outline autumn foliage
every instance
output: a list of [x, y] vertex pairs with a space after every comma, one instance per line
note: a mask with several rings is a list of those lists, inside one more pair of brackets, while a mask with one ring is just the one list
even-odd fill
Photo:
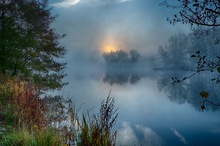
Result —
[[16, 126], [23, 127], [30, 127], [31, 125], [35, 125], [38, 127], [44, 127], [47, 123], [47, 121], [44, 114], [47, 110], [47, 106], [46, 105], [40, 98], [40, 91], [33, 83], [20, 80], [21, 79], [14, 78], [16, 79], [6, 80], [8, 81], [4, 84], [0, 86], [1, 93], [1, 98], [4, 98], [0, 101], [3, 101], [2, 106], [7, 107], [4, 109], [14, 117], [14, 123]]

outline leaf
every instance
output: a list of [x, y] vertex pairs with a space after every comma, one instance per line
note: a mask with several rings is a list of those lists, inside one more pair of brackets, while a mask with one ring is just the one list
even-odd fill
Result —
[[218, 73], [220, 73], [220, 66], [218, 67], [217, 68]]
[[208, 92], [202, 91], [201, 93], [200, 91], [200, 96], [205, 99], [208, 98], [209, 94]]

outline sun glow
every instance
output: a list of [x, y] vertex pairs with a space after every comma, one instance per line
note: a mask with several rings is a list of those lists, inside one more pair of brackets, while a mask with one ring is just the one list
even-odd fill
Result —
[[103, 39], [100, 43], [100, 44], [99, 48], [101, 53], [109, 53], [118, 51], [122, 48], [124, 48], [122, 45], [122, 43], [118, 37], [110, 36], [112, 35], [108, 35], [104, 37], [103, 38]]
[[111, 45], [108, 45], [104, 47], [104, 52], [106, 53], [115, 52], [119, 50], [115, 47]]

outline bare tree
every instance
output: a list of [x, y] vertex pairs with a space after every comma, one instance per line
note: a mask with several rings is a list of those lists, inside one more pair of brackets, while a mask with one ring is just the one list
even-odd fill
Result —
[[174, 15], [174, 17], [170, 18], [167, 20], [174, 24], [177, 22], [180, 22], [190, 24], [191, 26], [195, 25], [202, 26], [209, 26], [213, 27], [220, 26], [220, 18], [219, 20], [220, 14], [220, 0], [179, 0], [176, 2], [175, 3], [171, 0], [165, 0], [160, 4], [171, 8], [179, 9], [179, 13]]

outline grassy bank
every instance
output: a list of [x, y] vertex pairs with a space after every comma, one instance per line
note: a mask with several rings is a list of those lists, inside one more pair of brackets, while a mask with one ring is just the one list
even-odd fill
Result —
[[[114, 125], [117, 117], [117, 110], [114, 105], [114, 99], [108, 95], [107, 99], [101, 103], [99, 114], [82, 114], [82, 119], [80, 119], [73, 105], [71, 100], [66, 100], [62, 97], [50, 97], [40, 98], [41, 93], [38, 87], [37, 87], [32, 83], [23, 81], [16, 78], [8, 81], [5, 83], [0, 85], [0, 146], [68, 146], [72, 145], [87, 146], [110, 146], [115, 145], [116, 137], [116, 132], [111, 131]], [[68, 124], [63, 124], [64, 121], [68, 121]]]

